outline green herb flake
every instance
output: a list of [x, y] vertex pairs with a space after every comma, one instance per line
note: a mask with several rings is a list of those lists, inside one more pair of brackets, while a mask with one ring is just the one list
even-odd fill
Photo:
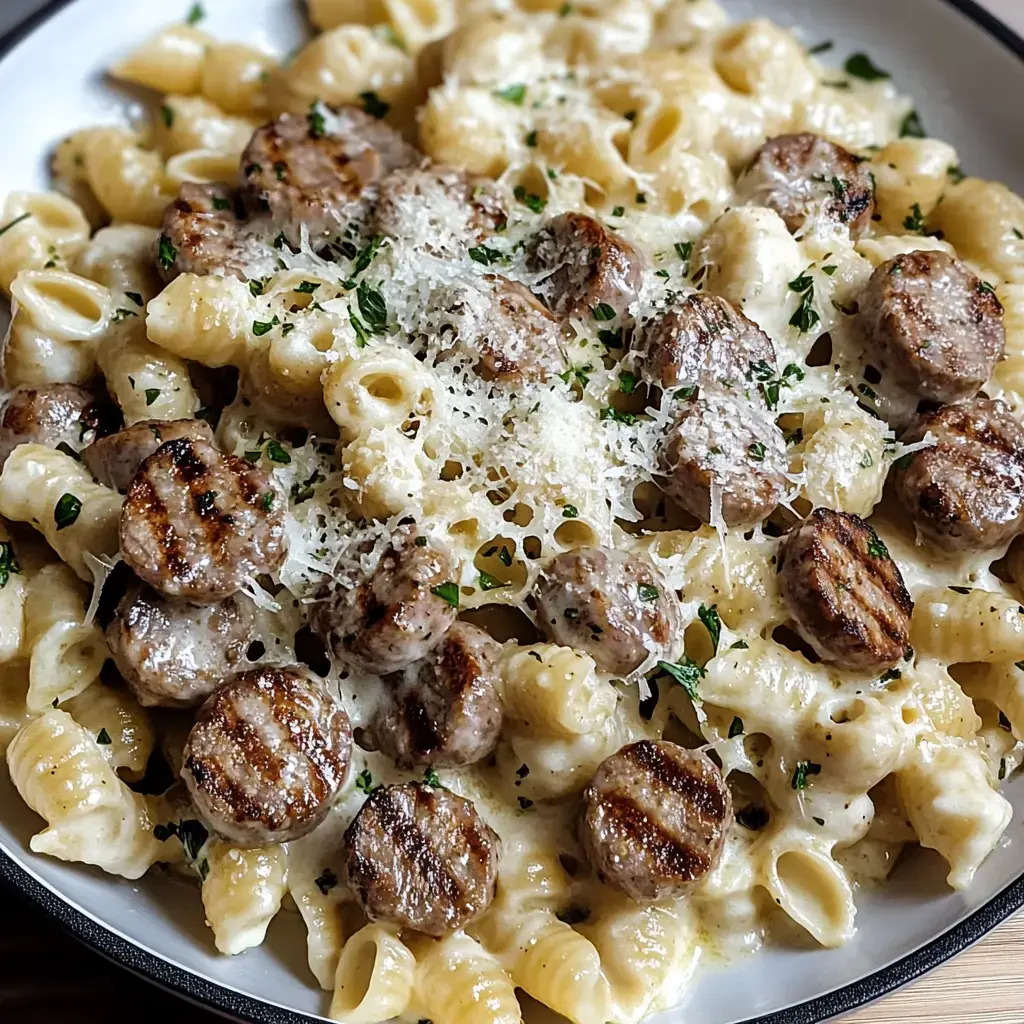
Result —
[[100, 745], [110, 745], [112, 742], [110, 735], [105, 728], [101, 728], [96, 737], [96, 743]]
[[315, 101], [311, 104], [308, 116], [309, 136], [315, 140], [323, 138], [326, 133], [326, 122], [324, 114], [319, 108], [319, 101]]
[[538, 144], [538, 134], [537, 130], [532, 130], [525, 135], [524, 140], [525, 145], [530, 148], [535, 148]]
[[479, 245], [469, 249], [468, 254], [472, 260], [482, 265], [487, 266], [504, 261], [508, 258], [501, 251], [484, 245]]
[[382, 119], [386, 117], [391, 108], [390, 104], [379, 97], [375, 91], [364, 91], [359, 94], [365, 113], [377, 119]]
[[730, 650], [745, 650], [749, 649], [749, 644], [743, 640], [739, 640], [730, 645]]
[[205, 12], [203, 6], [199, 3], [194, 3], [190, 9], [186, 17], [186, 23], [193, 26], [205, 18]]
[[638, 584], [638, 595], [641, 601], [645, 602], [649, 602], [657, 600], [661, 594], [657, 586], [647, 584]]
[[791, 788], [795, 790], [804, 790], [808, 788], [810, 776], [817, 775], [821, 773], [821, 765], [817, 763], [809, 761], [798, 761], [791, 779]]
[[684, 689], [692, 701], [696, 704], [702, 703], [697, 689], [698, 681], [704, 676], [704, 671], [700, 666], [684, 655], [681, 661], [675, 663], [663, 661], [658, 662], [657, 667], [660, 671], [666, 673], [678, 682]]
[[272, 320], [264, 322], [258, 321], [254, 321], [252, 327], [252, 332], [256, 337], [260, 337], [268, 333], [280, 322], [277, 316], [273, 316]]
[[801, 293], [813, 287], [813, 278], [805, 272], [788, 283], [788, 288], [796, 292]]
[[579, 515], [579, 509], [574, 505], [568, 504], [563, 507], [562, 514], [562, 518], [569, 519], [576, 519]]
[[902, 120], [900, 128], [900, 137], [923, 138], [927, 136], [917, 111], [912, 109]]
[[862, 468], [871, 468], [874, 464], [874, 459], [871, 452], [865, 452], [862, 456], [859, 463]]
[[516, 83], [499, 90], [494, 90], [493, 94], [498, 98], [513, 105], [520, 106], [523, 104], [526, 94], [526, 85], [521, 83]]
[[166, 234], [161, 234], [159, 239], [158, 258], [159, 263], [162, 269], [169, 270], [173, 265], [177, 255], [177, 251], [170, 239]]
[[738, 717], [734, 717], [730, 725], [728, 732], [728, 738], [733, 738], [744, 734], [744, 725], [742, 719]]
[[624, 206], [615, 206], [611, 212], [611, 216], [616, 218], [620, 218], [624, 216], [625, 210]]
[[636, 424], [637, 418], [636, 414], [621, 411], [610, 406], [600, 409], [599, 417], [600, 421], [604, 422], [609, 421], [621, 423], [624, 425], [631, 426]]
[[821, 268], [823, 273], [828, 276], [833, 276], [838, 269], [838, 265], [828, 265]]
[[766, 454], [766, 447], [764, 443], [760, 441], [756, 441], [749, 445], [747, 449], [748, 456], [753, 460], [759, 462], [763, 462]]
[[813, 286], [805, 292], [799, 305], [789, 321], [790, 325], [797, 328], [802, 334], [814, 329], [820, 321], [819, 315], [813, 307]]
[[997, 779], [1001, 781], [1005, 780], [1007, 773], [1007, 767], [1006, 758], [1004, 757], [1000, 759]]
[[64, 493], [59, 499], [55, 506], [53, 515], [57, 530], [59, 531], [71, 526], [77, 521], [82, 507], [82, 501], [72, 493]]
[[529, 192], [521, 185], [516, 185], [513, 191], [513, 194], [516, 200], [527, 207], [534, 213], [539, 214], [544, 210], [548, 201], [533, 193]]
[[621, 371], [619, 374], [619, 391], [628, 395], [634, 393], [638, 383], [636, 375], [630, 371]]
[[599, 322], [607, 322], [615, 319], [617, 315], [616, 311], [612, 306], [607, 303], [601, 303], [591, 308], [592, 317]]
[[163, 104], [160, 109], [161, 118], [166, 128], [171, 129], [174, 123], [175, 115], [174, 110], [167, 104]]
[[717, 655], [722, 626], [720, 617], [717, 611], [717, 606], [713, 605], [711, 607], [701, 604], [698, 610], [698, 618], [705, 626], [710, 636], [713, 647], [713, 652]]
[[356, 789], [368, 795], [376, 791], [381, 786], [374, 786], [372, 774], [369, 769], [364, 769], [356, 776]]
[[868, 543], [867, 548], [867, 553], [872, 557], [891, 560], [891, 556], [885, 544], [874, 532], [872, 538]]
[[674, 243], [674, 249], [678, 257], [685, 262], [690, 260], [692, 253], [694, 243], [690, 241], [688, 242], [680, 242]]
[[312, 282], [304, 280], [297, 285], [294, 290], [298, 293], [303, 294], [313, 294], [320, 286], [320, 282]]
[[260, 503], [264, 511], [268, 512], [272, 509], [275, 499], [275, 495], [273, 491], [265, 491], [261, 497], [261, 501]]
[[0, 589], [6, 586], [9, 580], [11, 574], [20, 574], [21, 570], [14, 551], [13, 544], [9, 541], [0, 542]]
[[459, 608], [459, 590], [457, 584], [449, 581], [430, 588], [432, 594], [440, 598], [452, 607]]
[[903, 220], [903, 227], [908, 231], [916, 233], [922, 232], [924, 227], [924, 218], [919, 203], [916, 202], [912, 205], [910, 214]]
[[365, 281], [360, 283], [357, 289], [357, 304], [368, 329], [375, 334], [383, 333], [387, 323], [387, 306], [381, 292], [369, 285]]
[[478, 578], [480, 589], [485, 592], [510, 586], [510, 583], [503, 581], [484, 571], [480, 571]]
[[883, 80], [891, 77], [888, 72], [877, 67], [865, 53], [859, 52], [850, 56], [844, 64], [844, 69], [847, 74], [868, 82]]
[[507, 567], [511, 567], [513, 560], [512, 554], [506, 546], [502, 546], [498, 555], [500, 562]]
[[429, 767], [424, 771], [423, 782], [424, 784], [433, 788], [444, 788], [436, 771], [433, 767]]
[[267, 443], [265, 449], [266, 456], [273, 462], [279, 464], [286, 465], [291, 463], [291, 457], [287, 450], [275, 439], [271, 438]]
[[558, 10], [558, 15], [562, 18], [567, 17], [573, 10], [572, 4], [568, 2], [563, 2]]

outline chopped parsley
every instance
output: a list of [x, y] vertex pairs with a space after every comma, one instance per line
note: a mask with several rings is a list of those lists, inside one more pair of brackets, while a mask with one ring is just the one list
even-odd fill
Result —
[[868, 82], [883, 80], [892, 77], [888, 72], [877, 67], [865, 53], [859, 52], [850, 56], [844, 64], [844, 69], [847, 74]]
[[872, 538], [868, 543], [867, 552], [872, 557], [884, 559], [892, 559], [885, 544], [874, 532]]
[[314, 139], [320, 139], [326, 134], [326, 123], [324, 114], [319, 108], [317, 100], [311, 104], [308, 116], [309, 132], [310, 137]]
[[766, 447], [764, 443], [760, 441], [756, 441], [749, 445], [747, 449], [748, 456], [753, 460], [759, 462], [764, 462], [766, 451]]
[[194, 3], [191, 8], [186, 18], [186, 23], [190, 25], [195, 25], [205, 17], [205, 13], [204, 9], [200, 3]]
[[924, 218], [919, 203], [916, 202], [912, 205], [910, 214], [903, 220], [903, 227], [908, 231], [918, 233], [922, 232], [924, 227]]
[[802, 332], [807, 332], [813, 329], [820, 321], [820, 317], [813, 307], [814, 289], [813, 278], [806, 272], [788, 283], [789, 289], [802, 294], [800, 303], [789, 321], [790, 325], [796, 327]]
[[633, 394], [637, 385], [637, 377], [630, 371], [621, 371], [619, 374], [619, 391], [625, 394]]
[[272, 438], [266, 442], [265, 451], [266, 456], [273, 462], [279, 464], [286, 465], [291, 463], [291, 457], [287, 450], [275, 439]]
[[479, 245], [469, 249], [468, 254], [473, 261], [486, 266], [508, 259], [501, 251], [484, 245]]
[[620, 218], [624, 216], [625, 210], [623, 206], [615, 206], [611, 212], [611, 216], [616, 218]]
[[372, 774], [369, 769], [364, 769], [356, 776], [356, 786], [357, 790], [369, 795], [376, 791], [380, 786], [374, 786]]
[[110, 745], [112, 742], [110, 735], [105, 728], [101, 728], [96, 737], [96, 743], [100, 745]]
[[649, 584], [638, 584], [638, 595], [643, 602], [649, 602], [657, 600], [661, 594], [657, 586]]
[[791, 788], [795, 790], [803, 790], [807, 788], [809, 784], [808, 780], [809, 776], [821, 774], [821, 765], [817, 763], [809, 761], [798, 761], [791, 779]]
[[149, 388], [144, 390], [145, 399], [145, 403], [147, 407], [151, 406], [158, 398], [161, 394], [161, 390], [157, 388]]
[[531, 130], [524, 138], [525, 145], [530, 148], [535, 148], [538, 143], [538, 134], [537, 130]]
[[498, 554], [499, 560], [501, 563], [507, 567], [511, 567], [513, 563], [512, 554], [506, 546], [502, 546]]
[[265, 491], [261, 498], [261, 505], [264, 511], [268, 512], [272, 509], [275, 499], [275, 495], [273, 491]]
[[166, 234], [161, 234], [159, 240], [158, 258], [161, 268], [168, 271], [174, 264], [177, 254], [176, 248]]
[[424, 773], [423, 780], [424, 784], [434, 788], [443, 788], [442, 784], [438, 775], [433, 767], [428, 767]]
[[382, 119], [386, 117], [390, 109], [390, 104], [384, 101], [373, 91], [366, 91], [359, 94], [363, 104], [363, 110], [369, 115], [378, 119]]
[[516, 83], [499, 90], [494, 90], [493, 93], [496, 97], [516, 106], [521, 106], [524, 101], [526, 93], [526, 85], [522, 83]]
[[547, 204], [547, 200], [542, 198], [534, 193], [528, 192], [523, 185], [516, 185], [513, 191], [515, 199], [536, 214], [540, 214], [545, 208]]
[[728, 731], [728, 738], [732, 738], [744, 734], [744, 724], [741, 718], [737, 716], [733, 718]]
[[59, 499], [55, 506], [53, 515], [57, 530], [59, 531], [71, 526], [77, 521], [82, 507], [82, 501], [72, 493], [64, 493]]
[[698, 610], [698, 618], [704, 624], [711, 638], [714, 653], [717, 654], [721, 632], [721, 620], [717, 610], [717, 606], [713, 605], [711, 607], [701, 604]]
[[272, 320], [264, 322], [258, 321], [254, 321], [252, 327], [253, 334], [257, 337], [261, 337], [269, 332], [280, 323], [279, 318], [275, 315]]
[[358, 348], [362, 348], [366, 346], [369, 340], [369, 333], [357, 316], [349, 308], [349, 314], [350, 322], [356, 337], [356, 343]]
[[264, 290], [265, 284], [262, 280], [256, 279], [251, 279], [248, 283], [250, 293], [255, 297], [262, 295]]
[[815, 55], [827, 52], [833, 48], [834, 44], [832, 40], [825, 40], [808, 48], [807, 53], [811, 55]]
[[822, 268], [822, 272], [828, 276], [832, 276], [838, 269], [838, 265], [827, 265]]
[[173, 126], [175, 115], [174, 110], [169, 105], [165, 104], [161, 106], [160, 111], [162, 120], [165, 126], [169, 129]]
[[449, 581], [430, 588], [432, 594], [442, 599], [453, 608], [459, 608], [459, 590], [457, 584]]
[[6, 586], [9, 580], [11, 574], [20, 574], [21, 570], [14, 551], [13, 544], [9, 541], [0, 542], [0, 589]]
[[681, 661], [675, 663], [663, 661], [657, 662], [657, 668], [670, 676], [680, 684], [692, 701], [696, 704], [702, 703], [697, 688], [699, 679], [703, 677], [704, 671], [701, 667], [684, 655]]
[[609, 421], [618, 422], [628, 426], [636, 425], [637, 419], [636, 414], [620, 411], [611, 406], [607, 406], [600, 409], [599, 418], [602, 422]]
[[689, 261], [691, 257], [694, 243], [690, 241], [688, 242], [678, 242], [674, 244], [674, 249], [678, 257], [685, 262]]
[[741, 649], [744, 650], [749, 649], [749, 644], [743, 640], [739, 640], [730, 645], [730, 650], [737, 650]]
[[510, 586], [510, 583], [501, 580], [484, 571], [480, 571], [478, 579], [481, 590], [485, 592]]
[[320, 282], [313, 282], [304, 280], [297, 285], [294, 290], [298, 293], [303, 294], [311, 294], [317, 290], [320, 286]]
[[796, 292], [801, 293], [813, 287], [813, 277], [805, 273], [788, 283], [788, 288]]
[[577, 518], [579, 515], [579, 511], [577, 507], [571, 504], [568, 504], [563, 507], [562, 518], [571, 519]]
[[841, 179], [835, 176], [831, 177], [831, 183], [834, 195], [838, 199], [843, 199], [847, 192], [848, 188], [845, 182]]
[[923, 138], [927, 136], [919, 116], [917, 110], [911, 110], [904, 118], [901, 123], [900, 130], [900, 136], [904, 137]]
[[617, 315], [616, 311], [610, 304], [602, 302], [592, 308], [591, 312], [594, 319], [600, 322], [607, 322], [615, 319]]
[[[375, 257], [384, 240], [384, 236], [376, 233], [355, 257], [352, 269], [352, 279], [367, 269]], [[351, 279], [343, 283], [346, 288], [354, 287], [354, 281]]]
[[324, 896], [338, 884], [338, 879], [334, 872], [329, 868], [325, 868], [321, 874], [313, 881]]
[[220, 211], [226, 211], [231, 208], [231, 204], [228, 199], [221, 197], [215, 196], [212, 201], [214, 209]]
[[871, 468], [874, 464], [874, 459], [871, 452], [867, 451], [861, 456], [860, 465], [863, 468]]
[[1000, 759], [997, 779], [1002, 782], [1006, 777], [1007, 773], [1007, 767], [1006, 758], [1004, 757]]
[[360, 283], [357, 289], [357, 304], [368, 329], [374, 333], [383, 333], [387, 323], [387, 306], [382, 294], [364, 281]]

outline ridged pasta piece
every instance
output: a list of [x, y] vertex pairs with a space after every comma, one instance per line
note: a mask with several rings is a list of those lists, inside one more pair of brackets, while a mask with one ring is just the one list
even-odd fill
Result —
[[1015, 396], [1006, 396], [1019, 414], [1024, 408], [1024, 281], [1004, 284], [997, 288], [997, 297], [1003, 306], [1004, 311], [1003, 322], [1006, 340], [1004, 358], [997, 364], [992, 377], [997, 385], [1015, 392]]
[[856, 909], [851, 884], [842, 868], [831, 856], [830, 843], [793, 826], [767, 837], [752, 853], [759, 865], [759, 879], [779, 907], [819, 943], [828, 948], [835, 948], [848, 942], [854, 934]]
[[512, 980], [495, 957], [468, 935], [457, 933], [439, 941], [421, 937], [411, 945], [416, 959], [415, 982], [410, 1010], [419, 1016], [430, 1020], [435, 1024], [521, 1024], [522, 1016]]
[[237, 161], [253, 134], [254, 126], [249, 120], [225, 114], [217, 105], [199, 96], [170, 95], [163, 98], [164, 112], [155, 129], [154, 142], [166, 158], [197, 150], [210, 151], [235, 160], [234, 174], [224, 180], [232, 180], [237, 174]]
[[206, 149], [194, 149], [177, 154], [167, 160], [165, 171], [169, 184], [176, 189], [186, 182], [201, 183], [219, 182], [232, 179], [236, 173], [237, 159], [235, 154]]
[[948, 183], [948, 168], [959, 165], [959, 158], [954, 147], [939, 139], [907, 137], [893, 140], [872, 158], [870, 165], [875, 181], [876, 212], [881, 218], [878, 230], [897, 235], [904, 229], [904, 221], [913, 214], [914, 205], [926, 217], [931, 214]]
[[202, 898], [207, 922], [212, 930], [217, 950], [226, 955], [234, 955], [262, 944], [269, 924], [280, 908], [282, 899], [287, 890], [287, 860], [285, 850], [280, 846], [249, 849], [239, 849], [215, 837], [208, 842], [206, 853], [208, 872], [202, 884]]
[[11, 286], [13, 315], [5, 349], [5, 375], [9, 384], [35, 386], [51, 383], [86, 383], [95, 373], [97, 346], [108, 330], [114, 310], [112, 294], [104, 286], [67, 271], [52, 269], [48, 270], [27, 270], [18, 274]]
[[87, 128], [72, 133], [61, 140], [54, 149], [50, 158], [50, 173], [53, 188], [77, 205], [93, 229], [98, 228], [107, 222], [108, 216], [89, 185], [85, 169], [84, 153], [86, 140], [94, 129]]
[[263, 94], [265, 81], [276, 64], [273, 57], [254, 47], [236, 43], [216, 43], [206, 48], [199, 86], [201, 94], [227, 114], [250, 115], [260, 111], [264, 102]]
[[80, 463], [56, 450], [35, 443], [19, 445], [8, 458], [0, 475], [0, 514], [15, 521], [29, 523], [42, 533], [47, 542], [81, 579], [92, 582], [93, 574], [85, 558], [86, 553], [113, 557], [119, 551], [118, 530], [122, 500], [118, 493], [97, 483]]
[[88, 863], [129, 879], [140, 878], [153, 863], [163, 858], [162, 844], [153, 836], [153, 825], [143, 796], [132, 792], [118, 777], [92, 737], [63, 710], [51, 710], [22, 728], [7, 749], [7, 761], [13, 783], [26, 804], [47, 821], [47, 828], [30, 839], [30, 850], [63, 860]]
[[57, 563], [45, 566], [30, 578], [26, 587], [24, 649], [30, 665], [30, 682], [26, 705], [33, 711], [42, 711], [56, 702], [61, 703], [80, 694], [97, 680], [108, 653], [103, 634], [95, 623], [85, 623], [88, 594], [85, 587], [66, 564]]
[[[974, 667], [978, 670], [972, 673], [965, 685], [972, 698], [988, 700], [1001, 712], [1015, 740], [1024, 739], [1024, 672], [1015, 662]], [[977, 719], [976, 732], [981, 726], [981, 720]]]
[[128, 311], [141, 318], [144, 313], [137, 298], [144, 304], [164, 287], [156, 272], [154, 259], [159, 233], [156, 229], [140, 225], [120, 224], [100, 229], [77, 254], [72, 265], [73, 271], [125, 296], [117, 299]]
[[467, 85], [489, 85], [515, 80], [529, 81], [542, 76], [544, 65], [541, 30], [539, 26], [528, 18], [509, 11], [474, 18], [464, 23], [445, 39], [443, 46], [443, 62], [445, 74]]
[[56, 267], [60, 270], [89, 240], [90, 224], [79, 205], [71, 199], [56, 192], [36, 193], [16, 190], [6, 196], [0, 216], [0, 224], [4, 229], [0, 239], [0, 286], [9, 293], [14, 280], [20, 272]]
[[537, 644], [522, 648], [512, 648], [501, 664], [504, 703], [508, 712], [523, 722], [525, 727], [539, 734], [569, 738], [595, 731], [616, 710], [617, 694], [611, 685], [597, 676], [593, 659], [568, 648], [550, 644]]
[[186, 273], [178, 276], [147, 305], [146, 326], [149, 341], [181, 358], [191, 359], [211, 367], [245, 364], [249, 347], [253, 342], [252, 324], [258, 317], [256, 301], [246, 283], [232, 277], [202, 276]]
[[128, 781], [135, 781], [144, 777], [149, 758], [154, 749], [156, 737], [149, 711], [141, 706], [126, 687], [115, 688], [96, 681], [73, 698], [61, 703], [61, 707], [94, 736], [108, 762]]
[[116, 220], [156, 227], [160, 225], [167, 205], [174, 197], [173, 189], [167, 183], [159, 154], [142, 148], [141, 139], [133, 132], [119, 128], [104, 128], [93, 131], [86, 140], [84, 156], [87, 180], [92, 191], [110, 216]]
[[403, 1014], [409, 1005], [415, 980], [416, 962], [412, 954], [399, 938], [397, 929], [383, 924], [368, 924], [354, 934], [344, 945], [338, 963], [333, 996], [328, 1014], [330, 1019], [345, 1024], [377, 1024]]
[[1024, 659], [1024, 607], [1017, 601], [998, 593], [975, 589], [962, 593], [950, 588], [932, 588], [917, 595], [911, 623], [911, 643], [918, 653], [932, 656], [948, 663], [980, 661], [1007, 661]]
[[162, 29], [133, 50], [127, 57], [111, 66], [110, 74], [119, 79], [149, 87], [161, 93], [194, 93], [199, 89], [206, 50], [214, 41], [209, 35], [189, 25], [179, 24]]
[[879, 699], [897, 709], [904, 724], [914, 731], [929, 729], [943, 735], [968, 739], [974, 736], [982, 724], [971, 699], [940, 662], [919, 656], [913, 664], [904, 664], [901, 677], [897, 680], [888, 682], [884, 691], [878, 694]]
[[30, 711], [25, 703], [28, 686], [28, 663], [21, 662], [13, 664], [5, 665], [0, 673], [0, 754], [5, 754], [9, 745], [22, 727], [37, 717], [37, 713]]
[[434, 476], [434, 465], [424, 451], [421, 439], [409, 439], [396, 428], [379, 429], [371, 428], [344, 447], [341, 454], [346, 488], [356, 508], [366, 517], [385, 520], [423, 498], [425, 481]]
[[897, 773], [897, 787], [900, 800], [922, 846], [936, 850], [947, 861], [950, 870], [946, 880], [952, 888], [961, 890], [969, 886], [978, 868], [999, 841], [1012, 817], [1012, 806], [990, 786], [986, 762], [976, 749], [953, 740], [919, 741], [914, 759]]

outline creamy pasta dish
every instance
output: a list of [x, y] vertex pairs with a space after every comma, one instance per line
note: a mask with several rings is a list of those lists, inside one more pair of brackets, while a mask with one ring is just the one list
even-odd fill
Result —
[[216, 950], [230, 956], [261, 944], [276, 914], [299, 912], [308, 932], [308, 965], [333, 1020], [493, 1024], [557, 1019], [632, 1024], [679, 1002], [701, 963], [779, 940], [838, 948], [855, 934], [857, 889], [883, 881], [908, 843], [938, 851], [954, 890], [967, 887], [1012, 817], [1000, 788], [1024, 754], [1024, 202], [1001, 184], [970, 177], [868, 54], [837, 55], [763, 19], [733, 24], [713, 0], [379, 0], [308, 0], [314, 37], [287, 58], [208, 35], [200, 5], [110, 67], [113, 80], [149, 91], [146, 116], [75, 132], [52, 151], [52, 191], [11, 193], [0, 221], [0, 285], [11, 298], [0, 443], [0, 736], [16, 792], [44, 822], [30, 849], [131, 879], [160, 870], [197, 885]]

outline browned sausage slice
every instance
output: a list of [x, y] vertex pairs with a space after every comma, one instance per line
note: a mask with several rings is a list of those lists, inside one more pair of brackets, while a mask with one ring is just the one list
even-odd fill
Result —
[[651, 383], [667, 388], [684, 386], [719, 387], [730, 381], [738, 389], [777, 375], [776, 355], [772, 343], [766, 334], [726, 299], [707, 293], [693, 292], [659, 316], [643, 324], [637, 331], [633, 346], [638, 355], [645, 376]]
[[938, 444], [913, 453], [905, 467], [899, 459], [894, 470], [896, 494], [913, 519], [919, 536], [938, 551], [986, 551], [1003, 545], [1024, 528], [1024, 429], [1003, 402], [979, 398], [966, 402], [947, 406], [921, 418], [903, 439], [908, 443], [919, 441], [931, 432]]
[[237, 190], [225, 184], [184, 182], [180, 187], [178, 195], [165, 209], [155, 262], [165, 281], [169, 281], [181, 273], [204, 275], [219, 272], [243, 279], [264, 276], [276, 269], [272, 254], [258, 242], [246, 223], [245, 213]]
[[625, 313], [628, 306], [638, 299], [641, 284], [643, 259], [631, 244], [590, 216], [569, 212], [556, 217], [535, 235], [527, 248], [527, 267], [534, 272], [548, 272], [536, 289], [547, 301], [550, 308], [560, 316], [590, 316], [592, 310], [603, 304], [611, 307], [618, 314]]
[[351, 221], [366, 221], [380, 178], [390, 170], [418, 162], [420, 156], [393, 128], [353, 107], [343, 107], [334, 112], [319, 104], [306, 117], [287, 113], [256, 131], [241, 158], [241, 172], [246, 203], [254, 214], [266, 214], [294, 246], [300, 242], [300, 226], [305, 226], [312, 241], [341, 235]]
[[165, 596], [201, 603], [216, 602], [240, 590], [247, 578], [278, 569], [286, 555], [283, 500], [262, 469], [234, 456], [224, 455], [207, 442], [183, 437], [165, 443], [143, 462], [129, 487], [120, 520], [120, 549], [125, 562], [141, 578]]
[[750, 166], [737, 182], [737, 196], [744, 204], [768, 207], [779, 214], [792, 234], [798, 232], [811, 220], [822, 218], [848, 227], [853, 238], [858, 238], [869, 228], [874, 210], [874, 185], [870, 173], [861, 160], [839, 145], [812, 133], [781, 136], [768, 140], [755, 155]]
[[449, 589], [455, 587], [455, 566], [449, 554], [431, 543], [419, 543], [412, 531], [402, 530], [397, 533], [368, 580], [353, 589], [336, 591], [314, 606], [313, 626], [344, 664], [361, 671], [380, 674], [398, 671], [424, 658], [442, 639], [457, 615], [456, 604], [447, 597]]
[[878, 672], [891, 668], [907, 651], [912, 602], [898, 567], [871, 527], [857, 516], [820, 507], [786, 537], [780, 550], [781, 591], [799, 632], [824, 660], [838, 663], [849, 669]]
[[859, 301], [858, 325], [866, 344], [868, 360], [887, 378], [919, 397], [945, 403], [972, 397], [990, 376], [1003, 354], [1005, 339], [1001, 306], [991, 287], [983, 282], [961, 262], [940, 251], [916, 251], [898, 256], [875, 269]]
[[195, 419], [182, 419], [173, 421], [153, 420], [139, 421], [114, 434], [98, 439], [81, 452], [82, 461], [100, 483], [122, 492], [127, 490], [140, 465], [164, 443], [182, 437], [214, 443], [213, 433], [208, 423]]
[[250, 848], [297, 839], [313, 830], [325, 817], [342, 785], [350, 762], [352, 739], [349, 719], [339, 704], [299, 668], [264, 667], [237, 674], [215, 690], [200, 709], [185, 746], [182, 775], [200, 815], [212, 831], [240, 847]]
[[585, 853], [601, 881], [638, 901], [681, 897], [716, 865], [733, 819], [731, 794], [719, 769], [705, 754], [665, 741], [654, 742], [646, 740], [625, 746], [602, 762], [585, 793], [581, 835]]
[[785, 492], [788, 466], [785, 439], [776, 424], [761, 408], [746, 400], [742, 392], [737, 395], [705, 389], [691, 398], [673, 399], [680, 406], [677, 415], [662, 441], [658, 454], [659, 486], [682, 508], [706, 522], [712, 522], [713, 486], [721, 497], [721, 514], [726, 525], [732, 527], [749, 526], [765, 518], [775, 509]]
[[408, 667], [405, 672], [386, 680], [395, 688], [392, 697], [380, 711], [374, 730], [379, 749], [404, 768], [422, 766], [459, 767], [480, 761], [492, 751], [497, 741], [503, 715], [497, 684], [496, 660], [502, 648], [485, 631], [468, 623], [455, 622], [427, 658]]
[[215, 605], [195, 605], [168, 601], [146, 585], [130, 587], [119, 604], [106, 630], [106, 638], [114, 662], [142, 705], [171, 707], [191, 707], [204, 699], [228, 676], [236, 670], [254, 636], [255, 625], [252, 602], [245, 598], [230, 597]]
[[14, 448], [23, 443], [37, 443], [55, 448], [59, 446], [77, 452], [95, 440], [117, 430], [121, 424], [121, 414], [111, 402], [99, 401], [89, 390], [73, 384], [52, 384], [40, 387], [24, 387], [13, 390], [6, 403], [0, 428], [0, 467]]
[[391, 172], [381, 181], [378, 202], [372, 218], [371, 231], [432, 250], [475, 244], [505, 227], [508, 214], [504, 203], [492, 180], [453, 167], [429, 163], [418, 167], [402, 167]]
[[555, 557], [537, 579], [536, 592], [538, 626], [553, 642], [588, 653], [601, 670], [615, 675], [626, 676], [638, 669], [651, 655], [662, 657], [668, 653], [679, 625], [678, 601], [675, 594], [661, 575], [643, 558], [613, 549], [590, 547], [564, 552]]
[[498, 836], [481, 818], [471, 802], [447, 790], [416, 783], [381, 787], [371, 794], [345, 834], [345, 860], [347, 881], [369, 919], [387, 921], [437, 937], [445, 936], [480, 917], [494, 898], [500, 848]]

